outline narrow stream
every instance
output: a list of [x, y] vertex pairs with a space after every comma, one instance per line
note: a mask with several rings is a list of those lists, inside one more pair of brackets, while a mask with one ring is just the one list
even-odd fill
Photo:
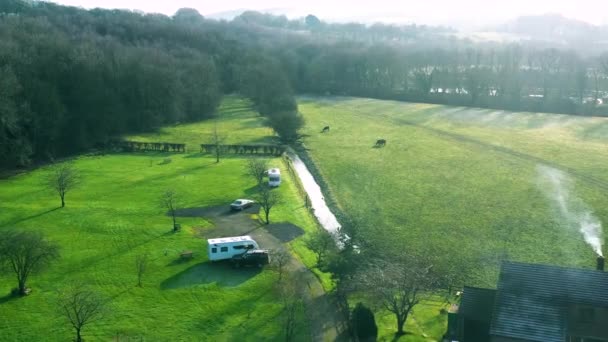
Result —
[[315, 180], [313, 176], [298, 155], [291, 151], [288, 152], [288, 156], [291, 160], [296, 173], [298, 176], [309, 198], [313, 212], [319, 222], [324, 229], [331, 233], [336, 233], [339, 228], [341, 227], [335, 216], [328, 207], [325, 201], [320, 187]]

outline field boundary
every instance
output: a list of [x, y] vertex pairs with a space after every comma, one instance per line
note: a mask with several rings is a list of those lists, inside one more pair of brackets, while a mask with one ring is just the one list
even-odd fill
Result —
[[299, 177], [295, 171], [294, 172], [294, 167], [291, 159], [288, 155], [284, 153], [282, 157], [287, 167], [287, 169], [291, 176], [294, 180], [299, 193], [303, 197], [305, 202], [305, 206], [313, 216], [318, 225], [321, 224], [317, 220], [312, 211], [311, 202], [309, 197]]
[[312, 175], [319, 186], [325, 200], [326, 204], [337, 219], [339, 223], [349, 222], [349, 216], [339, 207], [337, 200], [333, 196], [326, 181], [317, 167], [314, 161], [307, 152], [307, 150], [303, 145], [293, 149], [294, 150], [308, 169]]

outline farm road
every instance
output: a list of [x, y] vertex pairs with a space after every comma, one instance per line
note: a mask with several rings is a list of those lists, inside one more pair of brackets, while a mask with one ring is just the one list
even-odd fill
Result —
[[[267, 225], [262, 225], [252, 216], [259, 212], [259, 206], [255, 205], [240, 212], [232, 212], [227, 205], [200, 208], [189, 208], [178, 210], [177, 216], [186, 217], [201, 217], [211, 220], [214, 224], [214, 228], [210, 231], [200, 234], [201, 239], [215, 238], [229, 236], [250, 235], [260, 244], [261, 248], [274, 250], [280, 248], [286, 243], [305, 233], [302, 229], [290, 223], [279, 223]], [[311, 334], [314, 341], [335, 341], [338, 335], [337, 330], [338, 319], [335, 310], [335, 306], [325, 292], [318, 279], [301, 261], [292, 256], [287, 268], [290, 273], [295, 274], [300, 281], [301, 291], [304, 295], [304, 301], [307, 315], [311, 322]]]

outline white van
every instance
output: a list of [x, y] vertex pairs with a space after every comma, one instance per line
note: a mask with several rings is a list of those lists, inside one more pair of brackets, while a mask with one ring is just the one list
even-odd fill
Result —
[[274, 187], [278, 187], [281, 183], [281, 177], [280, 170], [277, 168], [273, 168], [269, 170], [268, 169], [267, 175], [268, 173], [268, 182], [269, 186]]
[[238, 236], [236, 237], [226, 237], [222, 238], [208, 239], [208, 257], [210, 261], [216, 261], [230, 259], [236, 255], [242, 254], [248, 250], [259, 249], [259, 244], [249, 236]]

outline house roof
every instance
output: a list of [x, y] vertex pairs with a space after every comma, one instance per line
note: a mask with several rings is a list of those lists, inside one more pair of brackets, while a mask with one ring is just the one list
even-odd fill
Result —
[[564, 341], [566, 337], [568, 306], [573, 304], [582, 305], [591, 305], [595, 307], [608, 307], [608, 273], [594, 270], [576, 269], [545, 265], [504, 262], [502, 265], [492, 317], [490, 335], [543, 342]]
[[495, 300], [496, 290], [492, 289], [487, 289], [465, 286], [463, 292], [460, 303], [460, 306], [458, 311], [464, 318], [490, 324]]

